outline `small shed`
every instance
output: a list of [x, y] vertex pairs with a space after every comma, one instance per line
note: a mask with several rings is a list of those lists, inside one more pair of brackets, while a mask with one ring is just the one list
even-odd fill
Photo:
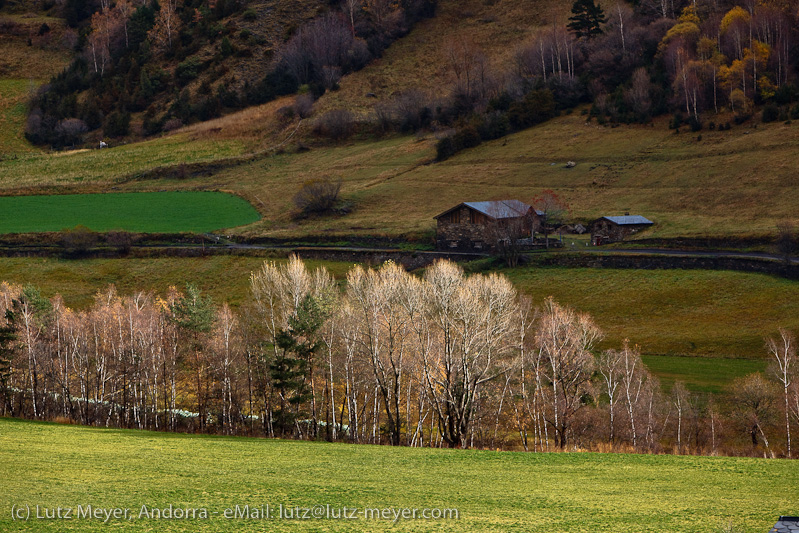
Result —
[[599, 245], [622, 241], [627, 237], [653, 225], [652, 221], [642, 216], [626, 214], [622, 216], [607, 216], [599, 218], [591, 223], [591, 242], [595, 245]]
[[544, 213], [519, 200], [501, 200], [495, 201], [463, 202], [434, 217], [437, 221], [436, 244], [438, 250], [481, 252], [491, 251], [498, 237], [529, 238], [543, 219]]

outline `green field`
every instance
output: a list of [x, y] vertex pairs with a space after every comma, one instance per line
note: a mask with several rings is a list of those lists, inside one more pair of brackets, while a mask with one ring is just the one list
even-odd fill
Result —
[[[795, 461], [736, 458], [575, 453], [541, 454], [508, 452], [420, 449], [167, 434], [79, 427], [0, 419], [0, 459], [4, 484], [0, 496], [0, 530], [9, 531], [369, 531], [622, 532], [718, 532], [731, 525], [748, 532], [767, 532], [778, 516], [799, 513], [799, 464]], [[458, 509], [460, 519], [432, 521], [332, 520], [236, 520], [223, 518], [224, 509], [246, 504], [297, 507], [418, 508]], [[47, 520], [11, 521], [12, 505], [36, 508], [87, 506], [129, 508], [134, 520]], [[163, 508], [169, 505], [182, 508], [207, 508], [208, 520], [149, 520], [138, 517], [142, 506]]]
[[[775, 334], [780, 326], [799, 331], [799, 283], [767, 275], [720, 271], [578, 269], [560, 268], [520, 268], [502, 270], [538, 306], [550, 295], [561, 303], [591, 314], [607, 335], [599, 348], [618, 348], [625, 337], [641, 346], [647, 364], [662, 380], [664, 387], [669, 388], [675, 380], [684, 380], [692, 390], [719, 392], [734, 378], [765, 369], [767, 364], [763, 337]], [[260, 267], [265, 258], [237, 256], [209, 256], [198, 258], [99, 259], [69, 260], [46, 258], [0, 258], [0, 280], [39, 286], [48, 298], [60, 292], [69, 307], [88, 308], [96, 292], [113, 283], [123, 295], [139, 290], [152, 290], [164, 295], [170, 284], [182, 288], [186, 282], [195, 283], [218, 303], [225, 301], [238, 308], [248, 297], [250, 273]], [[344, 277], [352, 263], [308, 261], [309, 267], [326, 266], [339, 280]]]
[[0, 233], [24, 233], [57, 231], [81, 225], [96, 231], [120, 230], [156, 233], [203, 232], [249, 224], [260, 219], [257, 211], [243, 199], [230, 194], [209, 192], [154, 192], [150, 193], [125, 193], [0, 197]]
[[[501, 269], [523, 293], [530, 295], [535, 306], [551, 295], [559, 302], [592, 315], [607, 336], [599, 347], [618, 347], [625, 338], [640, 345], [644, 354], [674, 356], [704, 356], [726, 358], [761, 359], [765, 357], [764, 337], [775, 334], [780, 327], [799, 331], [799, 282], [761, 274], [724, 271], [680, 270], [640, 270], [541, 268]], [[95, 259], [71, 260], [48, 258], [0, 258], [0, 280], [38, 285], [48, 297], [60, 292], [68, 306], [87, 307], [97, 291], [113, 282], [124, 295], [139, 290], [154, 290], [162, 293], [171, 285], [181, 286], [186, 282], [194, 283], [218, 300], [238, 305], [248, 297], [249, 275], [262, 264], [264, 258], [236, 256], [211, 256], [199, 258]], [[310, 261], [309, 266], [325, 265], [336, 277], [343, 278], [351, 263]]]
[[652, 373], [658, 376], [664, 389], [669, 391], [676, 380], [684, 381], [689, 390], [701, 392], [720, 393], [727, 392], [729, 385], [734, 379], [756, 372], [762, 372], [766, 370], [768, 365], [768, 360], [733, 359], [725, 358], [649, 355], [643, 355], [642, 360]]

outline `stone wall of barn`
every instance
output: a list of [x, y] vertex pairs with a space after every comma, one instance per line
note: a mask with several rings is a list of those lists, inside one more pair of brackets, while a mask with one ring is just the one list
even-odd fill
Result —
[[[437, 219], [436, 248], [440, 251], [479, 252], [486, 252], [490, 250], [490, 245], [487, 241], [487, 227], [483, 224], [471, 224], [471, 210], [465, 206], [448, 216]], [[453, 218], [460, 222], [450, 222]]]

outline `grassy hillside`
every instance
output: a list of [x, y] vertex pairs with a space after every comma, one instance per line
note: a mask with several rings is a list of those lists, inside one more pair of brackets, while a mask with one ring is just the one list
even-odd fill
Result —
[[[0, 24], [6, 23], [13, 24], [14, 31], [25, 35], [11, 34], [0, 32], [0, 160], [15, 154], [30, 152], [34, 149], [25, 139], [23, 134], [27, 112], [27, 100], [33, 90], [59, 72], [69, 61], [70, 53], [57, 44], [64, 23], [59, 19], [38, 15], [33, 13], [11, 14], [0, 11]], [[53, 30], [53, 46], [28, 46], [26, 34], [35, 35], [42, 23], [48, 24]]]
[[[111, 527], [134, 531], [278, 531], [477, 531], [616, 532], [620, 531], [715, 532], [734, 525], [736, 531], [767, 531], [781, 514], [796, 513], [799, 496], [799, 463], [784, 460], [597, 454], [535, 454], [400, 448], [164, 434], [55, 425], [0, 419], [0, 460], [4, 465], [4, 489], [0, 498], [0, 529], [23, 531], [104, 531]], [[458, 520], [406, 520], [396, 524], [381, 520], [233, 520], [222, 517], [226, 507], [277, 505], [373, 508], [458, 508]], [[87, 506], [129, 508], [133, 520], [47, 520], [11, 521], [11, 506], [72, 507]], [[142, 506], [161, 507], [207, 508], [208, 520], [149, 520], [138, 517]]]
[[419, 22], [410, 34], [391, 46], [380, 59], [360, 71], [345, 77], [342, 81], [340, 90], [326, 94], [317, 104], [320, 110], [344, 106], [363, 115], [371, 115], [375, 99], [365, 96], [370, 92], [380, 100], [411, 89], [418, 89], [438, 97], [449, 93], [454, 80], [448, 64], [447, 52], [451, 41], [464, 38], [479, 46], [492, 65], [498, 67], [509, 67], [514, 52], [518, 46], [542, 27], [554, 22], [562, 22], [568, 17], [569, 5], [552, 0], [460, 0], [439, 0], [435, 18]]
[[[433, 216], [462, 201], [511, 197], [529, 201], [544, 188], [552, 188], [570, 203], [572, 218], [587, 221], [606, 214], [639, 213], [655, 221], [654, 229], [643, 234], [648, 237], [707, 236], [762, 236], [774, 234], [777, 223], [787, 220], [799, 221], [795, 211], [797, 178], [792, 162], [799, 140], [799, 125], [770, 124], [747, 130], [742, 126], [726, 132], [705, 132], [700, 142], [691, 134], [674, 135], [661, 121], [651, 126], [601, 127], [575, 113], [498, 141], [489, 142], [440, 163], [433, 163], [435, 138], [395, 137], [383, 140], [364, 139], [341, 146], [321, 146], [302, 153], [287, 152], [197, 177], [116, 184], [121, 190], [204, 189], [224, 188], [238, 192], [258, 207], [265, 220], [244, 230], [249, 235], [299, 236], [304, 235], [431, 235], [434, 230]], [[207, 161], [241, 153], [244, 145], [219, 133], [205, 132], [174, 136], [108, 150], [56, 155], [37, 154], [0, 162], [0, 187], [7, 188], [82, 184], [95, 189], [133, 172], [177, 162]], [[291, 198], [304, 181], [322, 176], [343, 180], [342, 196], [355, 207], [349, 215], [296, 222], [291, 216]], [[563, 167], [569, 159], [578, 163], [572, 170]]]
[[[1, 81], [11, 91], [0, 98], [0, 121], [10, 127], [1, 129], [0, 140], [7, 155], [0, 160], [0, 192], [59, 187], [74, 192], [103, 190], [112, 184], [124, 191], [222, 188], [237, 192], [255, 204], [264, 217], [261, 222], [238, 231], [245, 234], [296, 237], [307, 235], [407, 235], [429, 238], [434, 230], [433, 216], [461, 201], [512, 197], [528, 201], [545, 188], [552, 188], [570, 203], [572, 217], [583, 222], [607, 214], [640, 213], [656, 222], [648, 237], [711, 236], [766, 236], [774, 234], [776, 224], [785, 220], [799, 221], [795, 211], [797, 178], [793, 162], [799, 139], [799, 125], [778, 123], [740, 125], [726, 132], [704, 130], [700, 141], [694, 133], [673, 134], [663, 118], [645, 126], [601, 127], [577, 111], [531, 129], [466, 151], [442, 163], [433, 163], [435, 135], [378, 139], [366, 134], [342, 146], [319, 145], [310, 136], [310, 119], [294, 134], [296, 124], [281, 124], [275, 118], [276, 110], [290, 103], [290, 98], [189, 127], [174, 134], [133, 145], [54, 155], [30, 151], [21, 135], [25, 81]], [[563, 5], [547, 1], [513, 2], [509, 0], [457, 2], [442, 0], [435, 18], [420, 22], [409, 35], [391, 46], [380, 61], [342, 79], [341, 90], [326, 94], [316, 105], [317, 113], [343, 106], [368, 116], [377, 100], [364, 96], [373, 91], [381, 99], [416, 85], [444, 95], [450, 88], [448, 68], [442, 66], [448, 41], [465, 35], [483, 47], [494, 62], [508, 62], [515, 45], [544, 25], [563, 18]], [[304, 181], [324, 176], [343, 180], [342, 196], [354, 209], [346, 216], [300, 221], [293, 220], [291, 199]], [[279, 151], [224, 170], [198, 171], [198, 177], [117, 183], [124, 178], [161, 166], [207, 162], [279, 147]], [[298, 140], [311, 145], [311, 151], [296, 150]], [[575, 169], [563, 168], [566, 161], [576, 161]]]

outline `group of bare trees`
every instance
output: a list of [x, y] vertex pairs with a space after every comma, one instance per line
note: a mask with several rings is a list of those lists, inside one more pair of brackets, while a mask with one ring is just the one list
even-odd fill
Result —
[[708, 453], [752, 453], [791, 456], [791, 426], [799, 417], [799, 387], [794, 338], [786, 330], [766, 343], [773, 362], [769, 380], [759, 373], [739, 379], [720, 400], [689, 391], [678, 381], [667, 395], [645, 366], [638, 347], [625, 342], [620, 349], [596, 350], [603, 333], [590, 316], [562, 306], [550, 298], [537, 308], [501, 274], [467, 275], [459, 266], [442, 260], [417, 277], [391, 262], [374, 269], [355, 266], [348, 273], [343, 288], [323, 267], [312, 271], [295, 256], [285, 263], [266, 262], [250, 277], [252, 297], [237, 314], [226, 305], [216, 306], [191, 285], [182, 293], [172, 288], [163, 298], [145, 292], [122, 297], [112, 288], [98, 294], [91, 308], [78, 311], [65, 306], [60, 297], [43, 298], [35, 288], [0, 284], [0, 399], [3, 414], [40, 419], [62, 419], [92, 425], [271, 436], [415, 446], [518, 448], [534, 451], [577, 448]]

